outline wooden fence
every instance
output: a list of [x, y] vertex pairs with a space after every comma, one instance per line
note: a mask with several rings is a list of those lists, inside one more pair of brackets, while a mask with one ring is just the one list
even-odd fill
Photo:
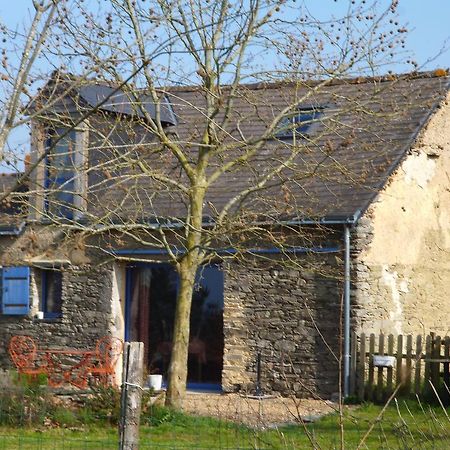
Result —
[[371, 334], [368, 336], [364, 334], [352, 336], [351, 355], [350, 392], [360, 400], [368, 400], [378, 402], [385, 401], [398, 387], [398, 394], [407, 396], [412, 395], [431, 396], [437, 399], [437, 393], [442, 401], [449, 403], [450, 399], [450, 336], [442, 337], [432, 334], [426, 336], [398, 335]]

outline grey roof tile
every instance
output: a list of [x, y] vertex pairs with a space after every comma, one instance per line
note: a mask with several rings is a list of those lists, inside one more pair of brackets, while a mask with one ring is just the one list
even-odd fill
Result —
[[[227, 131], [220, 138], [235, 145], [224, 154], [211, 160], [211, 170], [244, 151], [252, 140], [260, 136], [278, 113], [295, 99], [303, 105], [310, 103], [325, 107], [323, 116], [311, 135], [302, 141], [301, 149], [293, 160], [293, 167], [286, 169], [270, 182], [267, 190], [247, 196], [242, 203], [244, 211], [255, 216], [314, 219], [333, 217], [352, 217], [359, 211], [365, 210], [411, 147], [419, 131], [449, 89], [449, 77], [435, 77], [428, 74], [395, 78], [341, 80], [322, 87], [315, 93], [315, 83], [299, 85], [284, 83], [240, 86]], [[156, 217], [180, 218], [185, 216], [187, 209], [185, 194], [162, 184], [153, 177], [140, 175], [131, 167], [121, 168], [123, 177], [107, 181], [102, 171], [94, 171], [89, 175], [91, 183], [98, 183], [88, 197], [88, 210], [94, 216], [101, 216], [112, 211], [111, 220], [152, 220]], [[288, 140], [268, 139], [249, 162], [224, 174], [210, 188], [206, 196], [205, 215], [213, 218], [235, 195], [253, 185], [256, 179], [292, 152]], [[195, 158], [206, 106], [201, 90], [196, 87], [174, 87], [166, 89], [165, 94], [170, 101], [178, 123], [176, 129], [179, 140], [185, 143], [191, 158]], [[153, 138], [144, 132], [144, 142], [137, 150], [142, 160], [151, 167], [175, 181], [186, 182], [174, 157], [163, 153], [151, 153], [146, 149]], [[115, 143], [129, 143], [126, 134], [115, 137]], [[99, 151], [91, 153], [91, 161], [99, 160]], [[135, 138], [137, 142], [143, 135], [140, 131]], [[91, 136], [91, 145], [95, 145], [95, 136]], [[219, 114], [216, 121], [224, 117]]]
[[[312, 218], [352, 216], [366, 208], [411, 146], [419, 129], [448, 90], [448, 77], [432, 77], [427, 76], [381, 81], [368, 80], [358, 83], [351, 81], [326, 86], [318, 93], [313, 95], [313, 102], [326, 107], [323, 122], [316, 130], [317, 141], [311, 144], [305, 141], [305, 147], [296, 158], [296, 170], [287, 170], [278, 177], [286, 186], [281, 188], [275, 180], [265, 192], [249, 196], [244, 202], [244, 208], [257, 214], [284, 215], [285, 210], [297, 217]], [[264, 132], [268, 123], [293, 97], [302, 98], [311, 88], [285, 84], [269, 85], [241, 87], [242, 97], [235, 100], [235, 116], [243, 118], [239, 128], [248, 141]], [[224, 175], [209, 190], [206, 200], [206, 214], [213, 216], [235, 195], [252, 185], [257, 176], [264, 173], [279, 160], [289, 155], [291, 150], [285, 141], [273, 140], [267, 142], [249, 164]], [[181, 140], [191, 142], [193, 147], [198, 139], [194, 132], [202, 125], [204, 101], [198, 89], [178, 88], [166, 91], [180, 120], [177, 130]], [[151, 205], [145, 205], [145, 187], [136, 182], [133, 186], [134, 196], [142, 202], [141, 215], [181, 217], [186, 213], [186, 206], [176, 192], [161, 192], [155, 186]], [[230, 134], [236, 138], [237, 134], [231, 129]], [[158, 162], [153, 161], [153, 167], [158, 167]]]

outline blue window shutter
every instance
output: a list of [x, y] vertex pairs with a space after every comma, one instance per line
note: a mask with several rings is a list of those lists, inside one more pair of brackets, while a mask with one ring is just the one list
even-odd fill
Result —
[[30, 267], [4, 267], [2, 271], [2, 313], [6, 315], [25, 315], [29, 313], [30, 279]]

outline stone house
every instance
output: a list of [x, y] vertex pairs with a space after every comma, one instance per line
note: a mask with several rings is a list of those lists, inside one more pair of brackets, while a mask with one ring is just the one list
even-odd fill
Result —
[[[243, 86], [236, 102], [233, 127], [247, 143], [255, 136], [264, 132], [267, 118], [272, 119], [293, 98], [303, 98], [295, 114], [289, 115], [266, 141], [261, 152], [265, 157], [252, 163], [241, 172], [230, 171], [210, 190], [204, 225], [214, 227], [214, 216], [234, 194], [248, 187], [250, 171], [262, 170], [299, 140], [298, 164], [304, 175], [281, 174], [283, 188], [272, 185], [266, 194], [251, 197], [244, 210], [260, 217], [264, 209], [266, 227], [287, 233], [288, 244], [280, 247], [256, 237], [237, 260], [235, 246], [221, 247], [199, 275], [193, 303], [189, 352], [189, 382], [192, 387], [221, 388], [226, 391], [254, 388], [257, 354], [261, 354], [263, 388], [267, 391], [328, 396], [337, 391], [338, 367], [336, 355], [348, 348], [348, 332], [425, 333], [432, 331], [447, 335], [450, 322], [450, 173], [450, 134], [449, 77], [439, 72], [398, 77], [346, 79], [324, 84], [263, 84]], [[92, 82], [69, 90], [33, 125], [31, 159], [34, 168], [25, 186], [18, 175], [2, 174], [0, 180], [4, 192], [15, 192], [2, 205], [0, 220], [2, 287], [0, 323], [0, 364], [10, 367], [5, 345], [13, 334], [33, 334], [43, 346], [88, 347], [101, 335], [110, 334], [129, 340], [142, 340], [146, 345], [148, 370], [166, 372], [171, 345], [171, 324], [177, 287], [177, 273], [168, 262], [167, 251], [151, 243], [156, 231], [163, 229], [170, 243], [177, 241], [177, 225], [187, 213], [181, 194], [158, 188], [154, 175], [145, 178], [145, 186], [131, 169], [137, 148], [141, 158], [177, 180], [177, 161], [144, 154], [155, 139], [136, 117], [155, 116], [157, 107], [147, 98], [139, 97], [143, 109], [137, 111], [123, 91], [108, 99], [112, 88]], [[185, 142], [196, 142], [204, 101], [199, 88], [169, 88], [162, 97], [159, 120], [165, 130]], [[66, 134], [67, 116], [73, 122], [92, 107], [97, 111]], [[134, 233], [122, 230], [126, 218], [139, 225]], [[69, 170], [74, 165], [84, 168], [79, 174]], [[52, 154], [45, 152], [54, 139]], [[128, 155], [125, 165], [120, 165], [124, 153]], [[70, 154], [70, 164], [60, 156]], [[124, 127], [133, 122], [131, 134]], [[126, 183], [118, 182], [125, 172]]]

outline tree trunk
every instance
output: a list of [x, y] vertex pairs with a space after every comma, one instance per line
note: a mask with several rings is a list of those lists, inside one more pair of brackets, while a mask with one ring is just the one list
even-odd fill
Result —
[[[168, 376], [168, 387], [165, 405], [177, 409], [182, 409], [182, 403], [186, 389], [190, 324], [192, 297], [197, 270], [202, 260], [200, 248], [203, 231], [202, 227], [203, 205], [207, 183], [204, 175], [207, 159], [204, 154], [203, 157], [199, 156], [199, 161], [196, 173], [192, 178], [192, 186], [189, 197], [189, 204], [191, 212], [187, 222], [186, 253], [181, 260], [178, 267], [180, 279], [180, 283], [174, 319], [174, 328], [172, 340], [172, 352]], [[200, 156], [203, 151], [199, 151]]]
[[190, 332], [190, 318], [192, 298], [196, 274], [201, 261], [199, 248], [202, 234], [202, 224], [203, 202], [205, 190], [204, 176], [197, 175], [195, 184], [192, 189], [190, 197], [191, 214], [186, 248], [186, 253], [179, 264], [180, 285], [178, 294], [174, 320], [173, 342], [171, 359], [169, 367], [169, 383], [166, 395], [166, 406], [178, 409], [182, 409], [182, 402], [186, 389], [189, 338]]
[[168, 388], [166, 395], [166, 406], [178, 409], [182, 409], [182, 402], [186, 389], [188, 362], [188, 354], [190, 327], [190, 314], [194, 284], [198, 263], [192, 261], [189, 258], [181, 263], [180, 276], [180, 283], [176, 307], [174, 322], [174, 328], [172, 340], [173, 344], [171, 357], [168, 375], [169, 379]]

